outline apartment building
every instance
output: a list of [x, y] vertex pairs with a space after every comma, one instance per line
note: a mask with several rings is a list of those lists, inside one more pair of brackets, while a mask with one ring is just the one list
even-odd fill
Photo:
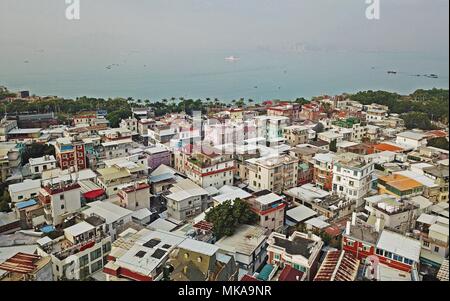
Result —
[[208, 200], [208, 191], [202, 188], [189, 179], [184, 179], [177, 182], [169, 189], [169, 193], [164, 196], [167, 201], [167, 215], [177, 221], [184, 221], [198, 215], [209, 207]]
[[111, 238], [104, 230], [104, 222], [101, 218], [93, 216], [85, 220], [79, 220], [73, 225], [63, 229], [62, 233], [58, 232], [54, 232], [49, 236], [45, 236], [37, 241], [37, 252], [39, 256], [51, 257], [54, 281], [67, 280], [87, 280], [89, 276], [101, 270], [106, 263], [106, 259], [111, 249]]
[[84, 142], [78, 138], [74, 137], [75, 138], [57, 138], [55, 146], [56, 158], [58, 162], [59, 166], [62, 170], [72, 168], [76, 170], [81, 170], [87, 168], [87, 158], [85, 150]]
[[309, 138], [308, 128], [305, 126], [294, 125], [286, 127], [283, 130], [283, 135], [286, 142], [288, 144], [293, 147], [294, 147], [300, 144], [304, 144], [308, 142]]
[[366, 162], [362, 156], [352, 153], [344, 153], [335, 158], [333, 169], [333, 182], [332, 180], [333, 187], [332, 191], [337, 194], [346, 197], [347, 199], [357, 201], [356, 206], [359, 207], [363, 205], [363, 197], [367, 195], [371, 188], [372, 182], [372, 175], [374, 171], [374, 164], [371, 162]]
[[0, 182], [6, 182], [8, 178], [12, 176], [17, 172], [20, 167], [21, 159], [21, 152], [15, 143], [0, 143]]
[[280, 193], [285, 190], [297, 186], [298, 166], [299, 160], [288, 155], [279, 155], [281, 156], [256, 158], [247, 160], [248, 175], [249, 183], [249, 188], [254, 191], [267, 190], [273, 191], [275, 193]]
[[55, 184], [48, 183], [39, 190], [38, 199], [44, 210], [44, 216], [47, 224], [56, 226], [62, 223], [64, 219], [70, 217], [75, 213], [79, 211], [81, 207], [81, 199], [80, 186], [77, 182], [68, 181]]
[[318, 153], [312, 158], [314, 167], [314, 178], [313, 182], [322, 189], [330, 191], [332, 190], [333, 174], [333, 170], [334, 160], [337, 158], [335, 154], [331, 153], [321, 154], [323, 153]]
[[285, 198], [268, 190], [262, 190], [257, 192], [244, 200], [249, 204], [251, 209], [259, 216], [259, 220], [258, 224], [262, 227], [269, 230], [270, 232], [275, 231], [281, 230], [284, 225], [285, 210], [286, 204], [283, 202]]
[[124, 187], [120, 188], [117, 194], [120, 200], [119, 202], [121, 207], [134, 211], [145, 208], [150, 209], [150, 201], [151, 197], [150, 190], [150, 185], [144, 182], [140, 182], [142, 183], [137, 183], [128, 185]]
[[211, 148], [203, 146], [198, 151], [191, 145], [184, 148], [180, 151], [175, 152], [175, 168], [182, 173], [183, 173], [194, 182], [203, 188], [212, 187], [219, 188], [225, 185], [232, 185], [234, 179], [235, 165], [231, 155], [227, 154], [220, 154]]
[[120, 186], [144, 179], [147, 170], [142, 164], [136, 163], [129, 161], [114, 164], [109, 167], [99, 169], [96, 171], [98, 174], [97, 182], [104, 190], [107, 195], [110, 196], [117, 194]]

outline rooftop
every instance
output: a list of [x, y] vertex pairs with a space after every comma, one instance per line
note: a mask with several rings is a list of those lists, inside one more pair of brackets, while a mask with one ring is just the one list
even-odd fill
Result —
[[420, 241], [405, 236], [391, 231], [384, 230], [381, 234], [376, 247], [385, 250], [417, 262], [419, 262], [420, 253], [421, 249], [421, 245]]
[[218, 241], [214, 244], [221, 249], [235, 253], [239, 253], [247, 255], [251, 255], [267, 238], [266, 233], [267, 230], [263, 228], [258, 226], [246, 225], [241, 225], [236, 229], [235, 233], [231, 236], [223, 237]]
[[329, 251], [326, 256], [319, 269], [313, 281], [355, 281], [360, 263], [360, 261], [351, 253], [341, 250], [337, 251]]

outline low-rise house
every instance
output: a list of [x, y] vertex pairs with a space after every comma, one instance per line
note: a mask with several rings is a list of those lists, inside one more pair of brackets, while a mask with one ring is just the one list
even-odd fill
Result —
[[145, 208], [148, 209], [150, 208], [150, 201], [151, 197], [150, 190], [150, 185], [144, 182], [145, 183], [139, 183], [131, 184], [121, 188], [118, 192], [118, 194], [120, 201], [120, 206], [128, 209], [134, 211]]
[[356, 218], [352, 218], [352, 222], [348, 221], [342, 241], [342, 249], [352, 253], [360, 260], [376, 257], [379, 263], [383, 264], [400, 271], [409, 272], [418, 270], [420, 262], [420, 254], [421, 246], [419, 240], [404, 236], [398, 233], [386, 230], [381, 230], [380, 219], [376, 222], [375, 227], [366, 224], [356, 220]]
[[120, 227], [132, 221], [132, 215], [133, 211], [127, 209], [111, 203], [99, 201], [94, 201], [96, 202], [89, 203], [86, 208], [85, 206], [81, 212], [87, 221], [90, 218], [98, 217], [103, 221], [104, 227], [104, 231], [111, 237], [114, 242], [117, 236], [117, 232]]
[[187, 238], [176, 247], [170, 254], [171, 259], [168, 262], [174, 269], [169, 278], [174, 281], [237, 281], [238, 277], [238, 269], [233, 256], [223, 254], [219, 252], [219, 248], [215, 245]]
[[36, 158], [31, 158], [29, 159], [30, 171], [32, 175], [38, 175], [42, 174], [43, 171], [54, 169], [56, 168], [56, 160], [54, 156], [52, 155], [47, 155], [42, 157]]
[[407, 132], [398, 133], [396, 137], [396, 143], [402, 145], [404, 145], [408, 147], [412, 147], [413, 149], [417, 149], [422, 146], [426, 146], [427, 142], [426, 138], [426, 134], [424, 133], [412, 131], [405, 131]]
[[152, 231], [147, 229], [143, 229], [139, 231], [129, 228], [120, 234], [118, 239], [113, 243], [111, 252], [107, 258], [107, 262], [103, 270], [106, 275], [107, 281], [118, 281], [123, 279], [137, 281], [153, 281], [160, 280], [163, 276], [163, 269], [168, 259], [171, 252], [182, 242], [187, 238], [163, 231]]
[[183, 221], [192, 218], [201, 213], [209, 207], [208, 198], [209, 193], [189, 179], [184, 179], [174, 184], [169, 190], [169, 193], [165, 197], [167, 201], [167, 213], [169, 217], [177, 221]]
[[0, 273], [0, 281], [53, 281], [53, 273], [51, 260], [50, 256], [43, 257], [35, 254], [31, 254], [20, 252], [5, 261], [0, 264], [0, 271], [4, 271], [6, 273]]
[[11, 200], [12, 204], [19, 202], [25, 201], [34, 198], [36, 198], [41, 188], [41, 180], [37, 179], [38, 180], [33, 180], [27, 179], [23, 181], [24, 182], [9, 185], [8, 190]]
[[422, 194], [424, 190], [424, 186], [417, 181], [406, 176], [399, 174], [394, 174], [387, 176], [383, 176], [378, 179], [378, 194], [390, 194], [400, 199], [410, 198]]
[[268, 241], [267, 254], [268, 252], [268, 263], [283, 268], [288, 265], [306, 274], [305, 280], [309, 281], [313, 280], [318, 268], [318, 263], [320, 256], [320, 252], [323, 245], [324, 244], [321, 238], [311, 233], [307, 234], [295, 231], [290, 237], [274, 232], [269, 236]]
[[259, 226], [246, 225], [242, 225], [237, 228], [232, 236], [223, 237], [214, 244], [221, 249], [219, 252], [232, 256], [239, 266], [239, 278], [244, 274], [252, 274], [257, 270], [258, 270], [263, 263], [266, 256], [266, 247], [267, 235], [266, 237], [267, 230]]
[[319, 270], [314, 278], [314, 281], [355, 281], [357, 277], [360, 264], [360, 260], [357, 259], [352, 253], [341, 250], [334, 251], [328, 251], [323, 261], [320, 266]]

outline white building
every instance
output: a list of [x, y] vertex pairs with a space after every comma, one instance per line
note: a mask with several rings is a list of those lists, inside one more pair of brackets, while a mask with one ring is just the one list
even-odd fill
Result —
[[112, 203], [99, 201], [97, 201], [87, 204], [88, 208], [83, 210], [82, 213], [87, 220], [90, 217], [100, 217], [104, 222], [105, 226], [104, 232], [110, 235], [113, 241], [117, 238], [117, 229], [121, 226], [132, 221], [132, 217], [133, 211], [121, 207]]
[[30, 169], [31, 174], [36, 175], [40, 175], [43, 171], [50, 170], [56, 168], [56, 160], [54, 156], [52, 155], [47, 156], [47, 155], [42, 157], [36, 158], [31, 158], [29, 159]]
[[8, 189], [11, 199], [11, 203], [15, 203], [27, 200], [38, 196], [38, 194], [41, 188], [41, 180], [37, 179], [38, 180], [33, 180], [27, 179], [23, 181], [24, 182], [9, 185]]
[[413, 148], [416, 149], [422, 146], [426, 146], [427, 143], [426, 136], [424, 133], [412, 131], [408, 131], [397, 134], [396, 139], [396, 143], [402, 145], [408, 146]]
[[333, 192], [343, 196], [350, 200], [356, 200], [356, 207], [363, 205], [362, 198], [367, 195], [371, 187], [372, 180], [372, 176], [374, 169], [374, 163], [364, 161], [362, 157], [353, 153], [345, 153], [340, 155], [339, 155], [333, 166]]

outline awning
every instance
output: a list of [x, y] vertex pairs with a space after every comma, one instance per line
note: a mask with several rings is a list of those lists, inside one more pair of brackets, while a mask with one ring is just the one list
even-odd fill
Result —
[[94, 190], [84, 193], [83, 196], [86, 200], [94, 200], [106, 193], [105, 192], [103, 189], [96, 189], [98, 190]]

